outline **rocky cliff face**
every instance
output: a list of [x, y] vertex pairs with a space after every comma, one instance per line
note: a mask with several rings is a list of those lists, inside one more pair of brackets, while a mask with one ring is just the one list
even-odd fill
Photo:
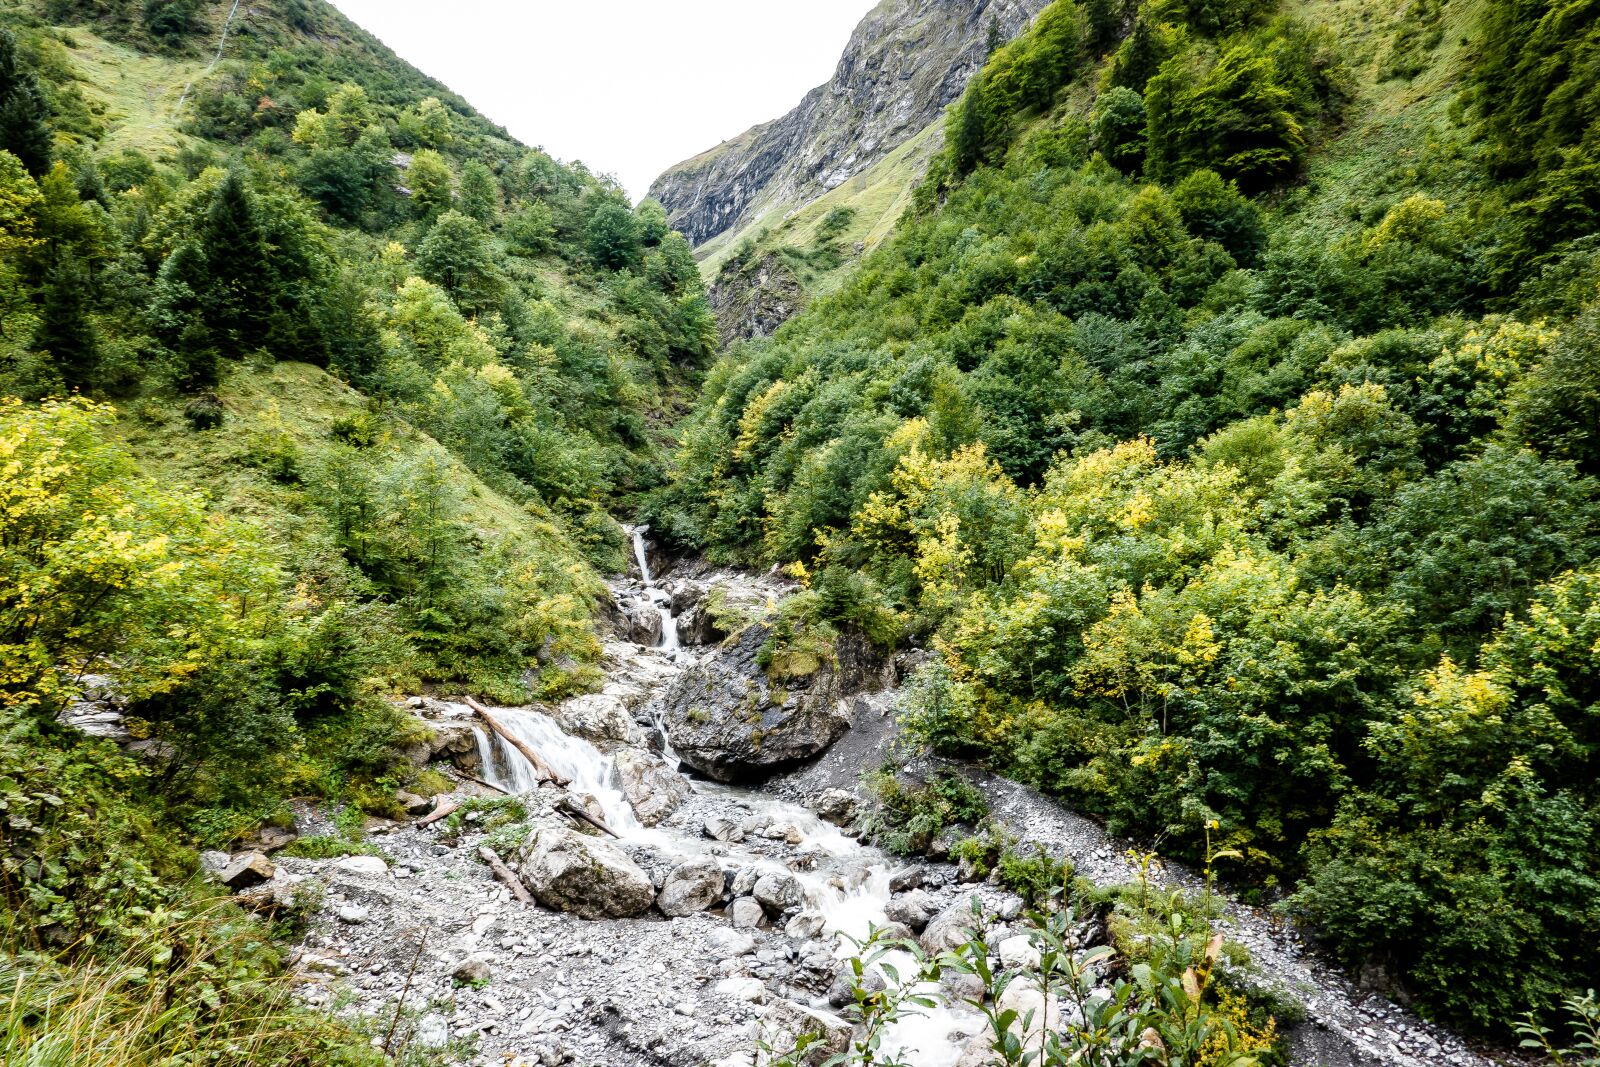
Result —
[[797, 207], [862, 173], [930, 124], [958, 96], [986, 58], [990, 23], [997, 25], [1004, 40], [1016, 35], [1049, 0], [884, 0], [858, 25], [831, 81], [811, 92], [794, 111], [675, 167], [656, 180], [650, 194], [668, 208], [674, 226], [698, 246], [781, 204]]

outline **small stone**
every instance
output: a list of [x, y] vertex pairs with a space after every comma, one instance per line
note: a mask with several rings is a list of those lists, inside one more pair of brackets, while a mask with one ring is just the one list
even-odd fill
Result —
[[399, 790], [396, 794], [396, 799], [399, 804], [411, 816], [420, 817], [429, 813], [434, 807], [434, 801], [405, 790]]
[[431, 1014], [421, 1018], [416, 1031], [416, 1040], [421, 1046], [431, 1049], [442, 1049], [450, 1043], [450, 1030], [447, 1022], [441, 1015]]
[[724, 874], [716, 860], [702, 859], [680, 865], [668, 874], [657, 900], [657, 908], [667, 917], [682, 917], [705, 911], [721, 898], [724, 885]]
[[816, 937], [822, 933], [826, 925], [824, 917], [819, 914], [807, 912], [796, 916], [785, 926], [785, 934], [790, 938], [801, 941], [806, 941]]
[[334, 865], [335, 869], [343, 873], [365, 877], [380, 877], [389, 873], [388, 864], [380, 858], [372, 856], [349, 856], [338, 859]]
[[805, 903], [804, 889], [799, 880], [787, 873], [773, 871], [762, 875], [753, 888], [752, 895], [775, 917], [797, 912]]
[[758, 979], [746, 977], [730, 977], [718, 982], [715, 988], [718, 993], [751, 1003], [760, 1003], [766, 999], [767, 992], [765, 984]]
[[1037, 967], [1040, 961], [1040, 952], [1028, 935], [1017, 935], [1001, 941], [998, 947], [998, 954], [1003, 967], [1013, 970], [1029, 969]]
[[490, 958], [483, 954], [474, 954], [462, 960], [452, 968], [451, 975], [454, 980], [463, 984], [478, 985], [489, 981], [491, 976]]
[[899, 869], [891, 874], [889, 886], [891, 893], [905, 893], [924, 886], [926, 873], [925, 868], [913, 866]]
[[337, 908], [336, 915], [339, 921], [351, 925], [359, 925], [368, 921], [370, 913], [366, 907], [358, 905], [345, 905]]

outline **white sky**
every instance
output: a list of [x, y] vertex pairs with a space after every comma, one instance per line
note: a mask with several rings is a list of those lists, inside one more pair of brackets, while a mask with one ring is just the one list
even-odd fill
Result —
[[809, 89], [828, 81], [855, 25], [875, 6], [871, 0], [333, 0], [337, 7], [427, 74], [444, 83], [525, 143], [541, 146], [563, 160], [582, 160], [595, 172], [615, 174], [638, 200], [651, 181], [668, 167], [792, 109]]

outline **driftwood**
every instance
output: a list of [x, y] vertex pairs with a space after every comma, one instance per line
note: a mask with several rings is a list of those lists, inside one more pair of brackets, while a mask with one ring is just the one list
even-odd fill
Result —
[[472, 710], [503, 739], [519, 751], [534, 767], [536, 771], [543, 779], [564, 787], [570, 782], [557, 773], [528, 745], [513, 735], [482, 705], [470, 697], [465, 697], [464, 702]]
[[517, 875], [505, 865], [498, 854], [490, 847], [486, 845], [478, 848], [478, 855], [490, 868], [495, 877], [507, 887], [518, 901], [525, 904], [534, 904], [534, 898]]
[[602, 821], [596, 818], [585, 810], [573, 799], [569, 796], [562, 796], [557, 803], [558, 810], [572, 818], [580, 820], [612, 837], [621, 840], [620, 836]]
[[416, 824], [419, 828], [426, 827], [438, 822], [459, 810], [460, 805], [447, 797], [440, 796], [434, 809], [431, 813]]
[[510, 790], [481, 778], [464, 772], [459, 772], [465, 778], [474, 783], [507, 796], [514, 795]]

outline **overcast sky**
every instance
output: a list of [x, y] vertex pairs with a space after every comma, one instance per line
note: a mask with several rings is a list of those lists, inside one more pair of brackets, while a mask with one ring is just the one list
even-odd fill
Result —
[[829, 79], [853, 28], [874, 5], [874, 0], [393, 0], [334, 0], [336, 6], [426, 73], [443, 82], [523, 142], [544, 147], [559, 159], [584, 161], [594, 171], [615, 174], [638, 200], [661, 170], [788, 111], [811, 89]]

